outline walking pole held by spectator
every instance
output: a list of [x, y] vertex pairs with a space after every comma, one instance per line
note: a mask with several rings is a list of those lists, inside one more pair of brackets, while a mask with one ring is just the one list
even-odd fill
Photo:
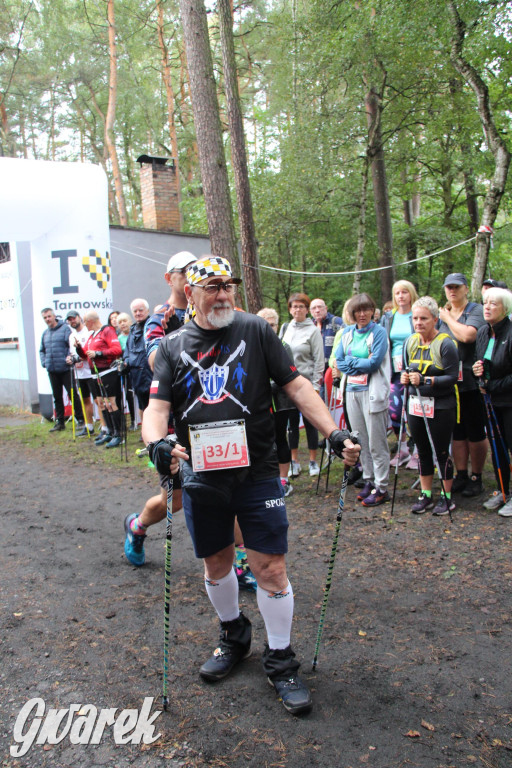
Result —
[[[345, 497], [348, 484], [348, 479], [350, 468], [345, 464], [338, 505], [334, 537], [333, 538], [326, 582], [324, 588], [324, 594], [318, 628], [313, 661], [311, 670], [315, 671], [317, 666], [319, 652], [326, 612], [329, 597], [336, 554], [338, 546], [338, 542], [342, 517], [345, 501]], [[357, 433], [351, 433], [350, 438], [355, 445], [358, 444], [358, 437]]]
[[[405, 385], [403, 393], [403, 398], [401, 418], [399, 431], [398, 442], [398, 451], [400, 451], [401, 444], [405, 420], [406, 406], [408, 395], [408, 385]], [[391, 517], [394, 513], [395, 498], [396, 492], [399, 463], [399, 462], [397, 461], [395, 465], [395, 472], [392, 503], [391, 510]]]

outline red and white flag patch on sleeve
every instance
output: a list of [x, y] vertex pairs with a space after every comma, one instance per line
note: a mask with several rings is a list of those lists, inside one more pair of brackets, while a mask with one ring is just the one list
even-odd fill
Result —
[[159, 381], [157, 381], [153, 380], [150, 387], [150, 394], [156, 394], [158, 393]]

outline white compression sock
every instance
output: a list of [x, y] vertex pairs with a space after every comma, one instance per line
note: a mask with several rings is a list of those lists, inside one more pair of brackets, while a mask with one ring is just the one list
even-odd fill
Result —
[[240, 612], [238, 598], [238, 581], [234, 570], [232, 567], [229, 573], [223, 578], [216, 580], [205, 578], [205, 587], [209, 598], [221, 621], [231, 621], [238, 618]]
[[287, 648], [290, 644], [291, 632], [294, 604], [293, 591], [289, 580], [287, 586], [282, 592], [269, 592], [257, 586], [257, 600], [259, 609], [265, 623], [269, 645], [270, 649], [274, 650]]

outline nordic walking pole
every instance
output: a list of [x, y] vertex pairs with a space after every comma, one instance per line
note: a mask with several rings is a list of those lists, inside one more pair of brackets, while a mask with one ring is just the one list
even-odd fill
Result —
[[508, 458], [509, 468], [512, 476], [512, 464], [510, 461], [510, 454], [509, 449], [503, 437], [495, 411], [492, 404], [491, 396], [486, 392], [486, 396], [488, 400], [487, 404], [488, 404], [491, 416], [494, 422], [495, 428], [502, 445], [503, 450], [505, 454]]
[[428, 420], [425, 413], [423, 401], [418, 387], [415, 387], [416, 394], [419, 402], [426, 430], [433, 456], [434, 463], [437, 470], [441, 485], [442, 491], [450, 518], [450, 522], [453, 522], [452, 515], [449, 507], [449, 503], [446, 494], [444, 483], [441, 472], [439, 462], [428, 423]]
[[[321, 640], [332, 580], [333, 572], [337, 550], [341, 523], [344, 507], [350, 469], [347, 465], [344, 465], [344, 471], [340, 493], [336, 520], [335, 531], [333, 539], [328, 567], [327, 579], [324, 588], [324, 594], [318, 627], [313, 661], [312, 664], [312, 671], [316, 671]], [[353, 443], [357, 445], [357, 433], [354, 433], [349, 436]]]
[[399, 433], [398, 440], [398, 456], [397, 461], [395, 467], [395, 472], [392, 503], [390, 515], [393, 517], [394, 513], [395, 498], [396, 492], [398, 473], [398, 468], [401, 445], [402, 438], [405, 419], [406, 408], [406, 404], [408, 396], [408, 385], [404, 385], [403, 400]]
[[74, 402], [74, 366], [72, 366], [70, 370], [71, 384], [71, 400], [72, 422], [72, 438], [74, 442], [76, 439], [75, 415]]
[[100, 394], [105, 408], [108, 412], [112, 412], [112, 406], [109, 400], [98, 370], [95, 361], [91, 358], [93, 365], [95, 374], [96, 374], [98, 386], [100, 390]]
[[82, 392], [76, 376], [76, 368], [75, 371], [75, 382], [80, 401], [82, 407], [82, 411], [83, 415], [88, 438], [91, 439], [91, 435], [87, 426], [87, 420], [85, 407]]
[[[486, 408], [491, 442], [500, 483], [500, 486], [504, 502], [505, 504], [507, 500], [505, 492], [502, 474], [500, 465], [493, 425], [493, 415], [497, 429], [499, 430], [498, 424], [494, 410], [490, 400], [490, 396], [486, 391], [483, 396]], [[502, 440], [503, 447], [505, 448], [504, 442], [500, 431], [500, 436]], [[508, 450], [507, 448], [506, 454], [508, 454]]]
[[[317, 481], [316, 491], [316, 495], [318, 495], [320, 480], [321, 477], [324, 454], [326, 454], [326, 464], [327, 470], [325, 491], [327, 494], [329, 481], [331, 460], [332, 455], [329, 442], [327, 438], [325, 438], [320, 461], [320, 469]], [[332, 382], [330, 397], [328, 407], [330, 413], [334, 420], [334, 416], [336, 408], [336, 394], [335, 390], [339, 387], [333, 383], [339, 379], [333, 379]]]
[[325, 448], [327, 441], [326, 437], [324, 440], [324, 444], [322, 448], [322, 451], [320, 461], [320, 465], [316, 488], [316, 495], [318, 495], [320, 481], [325, 451]]
[[123, 444], [124, 446], [125, 459], [128, 463], [127, 445], [126, 416], [125, 417], [126, 401], [125, 378], [120, 371], [121, 399], [122, 406], [121, 421], [121, 437], [122, 441], [120, 446], [121, 450], [121, 460], [123, 457]]
[[[169, 705], [168, 690], [169, 645], [170, 590], [171, 560], [172, 531], [173, 480], [172, 475], [168, 475], [167, 498], [166, 536], [165, 559], [164, 611], [164, 650], [163, 673], [163, 686], [162, 699], [164, 711], [167, 711]], [[175, 435], [168, 435], [166, 440], [175, 447], [177, 440]]]

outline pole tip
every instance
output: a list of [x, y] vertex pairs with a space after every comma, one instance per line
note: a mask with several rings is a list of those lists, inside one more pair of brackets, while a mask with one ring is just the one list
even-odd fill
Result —
[[163, 705], [163, 709], [164, 711], [168, 711], [169, 704], [169, 700], [167, 696], [163, 696], [162, 705]]

